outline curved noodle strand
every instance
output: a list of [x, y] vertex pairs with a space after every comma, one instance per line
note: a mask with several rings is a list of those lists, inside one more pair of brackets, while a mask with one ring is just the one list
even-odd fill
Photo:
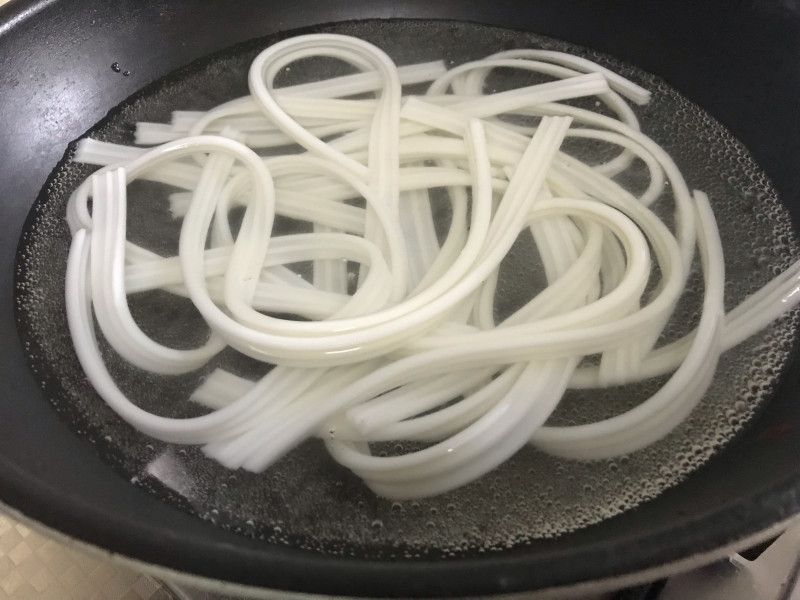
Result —
[[[249, 69], [249, 93], [206, 112], [176, 110], [171, 124], [138, 123], [136, 141], [151, 148], [130, 147], [87, 139], [79, 143], [75, 159], [101, 167], [72, 193], [65, 215], [73, 236], [64, 288], [69, 328], [80, 364], [97, 392], [120, 417], [147, 435], [170, 442], [202, 445], [204, 453], [227, 467], [262, 471], [310, 436], [322, 437], [331, 456], [362, 479], [376, 494], [397, 499], [425, 497], [454, 490], [493, 470], [525, 445], [571, 459], [598, 460], [636, 451], [666, 436], [702, 401], [722, 353], [800, 303], [800, 260], [729, 313], [724, 313], [725, 264], [711, 202], [701, 191], [692, 191], [670, 155], [643, 132], [632, 103], [646, 104], [650, 92], [595, 63], [563, 53], [532, 49], [511, 50], [447, 69], [441, 61], [397, 68], [384, 52], [363, 40], [323, 33], [287, 39], [263, 50]], [[144, 411], [122, 392], [106, 366], [100, 334], [116, 354], [143, 371], [169, 376], [207, 369], [190, 399], [211, 411], [200, 417], [173, 419]], [[128, 297], [155, 289], [188, 300], [209, 328], [208, 341], [188, 351], [169, 348], [148, 337], [131, 316]], [[546, 423], [568, 389], [624, 384], [668, 373], [670, 378], [644, 402], [614, 417], [577, 426], [555, 427]], [[151, 224], [128, 221], [128, 185], [139, 178], [172, 186], [161, 200], [179, 227], [177, 255], [163, 256], [128, 239], [129, 230]], [[658, 343], [684, 291], [698, 247], [704, 287], [698, 327], [670, 344]], [[357, 73], [278, 89], [274, 80], [286, 66], [315, 56], [344, 61]], [[272, 366], [257, 382], [213, 367], [212, 358], [226, 347]], [[551, 81], [486, 94], [486, 80], [496, 68], [532, 73]], [[514, 254], [524, 252], [529, 264], [513, 273], [514, 282], [537, 290], [510, 310], [499, 301]], [[413, 450], [393, 456], [375, 455], [370, 443], [414, 441]], [[578, 147], [601, 147], [604, 160], [591, 164], [575, 155]], [[301, 223], [300, 234], [273, 230], [276, 216]], [[402, 96], [403, 84], [429, 83], [424, 96]], [[642, 166], [636, 191], [619, 182]], [[603, 113], [583, 108], [586, 97], [595, 97]]]

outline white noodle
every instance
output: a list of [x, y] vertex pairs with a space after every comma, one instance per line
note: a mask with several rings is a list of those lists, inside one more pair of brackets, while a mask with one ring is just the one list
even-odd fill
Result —
[[[311, 435], [323, 437], [330, 454], [380, 495], [398, 499], [430, 496], [460, 487], [492, 470], [527, 443], [560, 456], [591, 461], [632, 452], [661, 439], [687, 416], [710, 386], [720, 354], [800, 303], [800, 262], [727, 314], [723, 311], [724, 257], [710, 203], [702, 192], [692, 193], [669, 155], [642, 132], [627, 100], [646, 104], [650, 92], [587, 59], [543, 50], [512, 50], [446, 70], [441, 61], [397, 68], [382, 50], [355, 38], [325, 34], [290, 38], [266, 49], [254, 60], [249, 73], [250, 94], [205, 112], [176, 110], [171, 124], [137, 123], [136, 141], [149, 149], [82, 139], [74, 159], [102, 167], [72, 194], [66, 212], [73, 238], [66, 278], [67, 315], [74, 346], [89, 380], [113, 410], [143, 433], [170, 442], [203, 445], [205, 453], [228, 467], [261, 471]], [[190, 399], [212, 410], [206, 416], [184, 419], [164, 418], [138, 408], [119, 389], [103, 363], [93, 319], [117, 354], [143, 370], [169, 376], [199, 369], [226, 346], [275, 366], [256, 383], [218, 369], [205, 377]], [[189, 298], [209, 326], [210, 339], [197, 349], [176, 350], [154, 342], [139, 329], [128, 310], [127, 295], [157, 289]], [[568, 387], [592, 387], [636, 381], [671, 372], [669, 380], [644, 403], [616, 417], [571, 428], [544, 425]], [[181, 226], [177, 256], [161, 256], [126, 239], [127, 185], [140, 178], [179, 188], [163, 200]], [[548, 285], [502, 322], [495, 322], [495, 297], [500, 265], [519, 236], [529, 236], [541, 260]], [[697, 329], [669, 345], [654, 347], [684, 290], [696, 246], [700, 253], [705, 288], [701, 316]], [[272, 84], [280, 70], [297, 60], [317, 56], [343, 60], [359, 73], [278, 89]], [[485, 79], [496, 67], [532, 71], [556, 80], [485, 95]], [[603, 164], [587, 165], [561, 148], [566, 136], [616, 146], [621, 153]], [[636, 158], [647, 167], [649, 186], [637, 197], [610, 178], [630, 167]], [[372, 456], [369, 442], [402, 440], [430, 443], [423, 449], [399, 456]], [[311, 223], [311, 233], [277, 236], [272, 230], [276, 214]], [[668, 180], [674, 200], [674, 233], [649, 207], [660, 200]], [[578, 108], [563, 102], [595, 95], [617, 118]], [[438, 195], [451, 205], [447, 230], [438, 232], [433, 199]], [[431, 83], [425, 96], [401, 97], [401, 85]], [[308, 260], [313, 266], [310, 281], [297, 276], [289, 265]], [[263, 158], [252, 149], [282, 147], [288, 152]], [[602, 355], [598, 367], [577, 367], [590, 354]], [[238, 231], [230, 224], [231, 210], [245, 209]], [[360, 267], [354, 292], [347, 273], [350, 262]], [[655, 290], [643, 295], [652, 277], [657, 277]], [[279, 318], [289, 312], [309, 321]], [[525, 126], [507, 117], [527, 117]]]

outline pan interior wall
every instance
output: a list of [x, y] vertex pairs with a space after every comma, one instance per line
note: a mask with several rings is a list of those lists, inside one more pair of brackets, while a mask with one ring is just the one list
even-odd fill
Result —
[[[340, 555], [398, 556], [457, 555], [496, 551], [567, 533], [627, 511], [675, 485], [731, 440], [766, 403], [793, 346], [799, 319], [797, 311], [723, 356], [717, 376], [705, 400], [675, 432], [650, 448], [618, 460], [588, 463], [559, 460], [528, 447], [488, 476], [460, 490], [436, 498], [398, 503], [376, 498], [359, 480], [331, 460], [319, 442], [309, 441], [263, 474], [232, 472], [205, 458], [198, 448], [168, 445], [145, 437], [121, 422], [89, 386], [75, 357], [68, 332], [63, 301], [66, 260], [70, 239], [64, 216], [68, 196], [93, 168], [71, 162], [71, 147], [36, 202], [18, 253], [17, 321], [31, 364], [50, 402], [77, 435], [94, 444], [103, 460], [134, 484], [206, 520], [248, 536]], [[706, 191], [712, 200], [726, 251], [727, 274], [726, 305], [729, 310], [800, 256], [790, 220], [769, 181], [744, 148], [723, 126], [657, 77], [589, 50], [529, 33], [454, 22], [397, 20], [340, 23], [313, 29], [359, 36], [382, 47], [400, 64], [444, 58], [450, 66], [510, 48], [531, 47], [564, 51], [591, 58], [654, 92], [649, 105], [635, 108], [644, 132], [668, 150], [683, 171], [690, 187]], [[158, 81], [118, 107], [86, 135], [107, 141], [131, 143], [135, 121], [168, 121], [172, 109], [201, 110], [247, 93], [246, 72], [252, 58], [276, 37], [245, 44], [201, 60]], [[110, 368], [123, 390], [143, 408], [178, 418], [202, 414], [187, 398], [200, 379], [218, 366], [256, 378], [265, 368], [226, 350], [201, 372], [170, 379], [144, 373], [117, 358], [106, 348]], [[162, 342], [188, 348], [204, 340], [205, 326], [186, 301], [156, 292], [130, 297], [133, 315], [146, 331]], [[170, 218], [165, 187], [137, 182], [129, 190], [129, 236], [137, 242], [160, 252], [176, 252], [165, 240], [175, 240], [180, 223]], [[663, 383], [661, 379], [637, 385], [584, 392], [570, 392], [552, 419], [553, 424], [575, 424], [612, 416], [642, 401]], [[512, 308], [541, 281], [542, 272], [529, 246], [521, 242], [502, 268], [497, 306], [501, 312]], [[686, 333], [696, 324], [703, 281], [696, 263], [685, 299], [669, 326], [664, 342]], [[301, 63], [286, 79], [334, 75], [341, 66], [323, 60]], [[494, 90], [535, 81], [530, 75], [499, 71], [487, 82]], [[571, 147], [572, 152], [600, 161], [607, 149]], [[646, 184], [644, 169], [625, 175], [632, 189]], [[663, 217], [669, 219], [670, 198], [664, 197]], [[285, 233], [295, 226], [289, 221], [278, 224]], [[402, 452], [405, 447], [388, 445], [387, 452]]]

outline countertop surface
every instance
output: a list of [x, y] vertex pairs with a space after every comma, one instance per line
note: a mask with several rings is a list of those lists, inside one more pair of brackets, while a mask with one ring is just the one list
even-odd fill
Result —
[[55, 541], [0, 513], [0, 600], [170, 600], [174, 597], [163, 584], [148, 576], [88, 555]]

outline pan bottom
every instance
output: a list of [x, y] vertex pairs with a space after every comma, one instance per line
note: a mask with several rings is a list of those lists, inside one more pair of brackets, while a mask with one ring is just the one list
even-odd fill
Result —
[[[449, 556], [497, 551], [568, 533], [627, 511], [680, 482], [726, 445], [768, 401], [794, 343], [800, 317], [797, 311], [724, 355], [712, 386], [702, 404], [671, 435], [651, 447], [619, 460], [590, 463], [564, 461], [529, 448], [488, 476], [460, 490], [436, 498], [398, 503], [377, 498], [356, 478], [331, 460], [319, 442], [309, 441], [262, 474], [228, 471], [192, 447], [179, 447], [149, 439], [120, 421], [88, 384], [71, 346], [63, 301], [66, 260], [70, 237], [64, 218], [67, 197], [94, 168], [71, 162], [72, 145], [37, 199], [18, 250], [16, 302], [20, 335], [45, 395], [75, 433], [95, 445], [101, 458], [136, 485], [206, 520], [248, 536], [336, 555], [383, 556]], [[444, 58], [452, 65], [510, 48], [533, 47], [564, 51], [594, 60], [653, 91], [653, 99], [645, 107], [634, 107], [644, 131], [672, 155], [691, 186], [709, 193], [719, 224], [727, 262], [726, 308], [732, 308], [800, 256], [800, 249], [788, 215], [767, 178], [743, 146], [721, 124], [655, 76], [586, 49], [524, 32], [446, 21], [391, 20], [340, 23], [312, 29], [357, 36], [377, 44], [401, 64]], [[111, 111], [87, 136], [130, 145], [135, 121], [168, 121], [172, 109], [202, 110], [246, 93], [247, 67], [257, 53], [279, 37], [252, 41], [194, 63], [159, 80]], [[106, 347], [107, 362], [122, 390], [144, 408], [171, 417], [189, 417], [203, 413], [187, 399], [201, 378], [219, 366], [252, 379], [264, 373], [264, 366], [225, 351], [200, 372], [169, 379], [145, 373], [120, 360]], [[157, 291], [131, 297], [131, 310], [142, 328], [159, 341], [179, 348], [197, 345], [207, 333], [203, 323], [187, 302]], [[176, 252], [164, 240], [176, 240], [180, 223], [170, 218], [165, 186], [135, 182], [129, 193], [130, 238], [161, 253]], [[639, 384], [593, 391], [570, 391], [550, 423], [575, 424], [612, 416], [638, 404], [664, 382], [660, 379]], [[497, 307], [509, 311], [535, 288], [542, 271], [531, 250], [522, 243], [502, 266]], [[696, 264], [684, 299], [667, 329], [664, 342], [687, 333], [697, 322], [703, 280]], [[335, 64], [318, 60], [292, 69], [292, 77], [335, 75]], [[488, 83], [497, 89], [519, 84], [519, 75], [499, 70]], [[646, 184], [644, 167], [627, 172], [623, 183], [635, 189]], [[599, 152], [597, 148], [576, 146], [570, 150], [583, 155]], [[287, 220], [277, 223], [282, 232], [293, 231], [297, 224]], [[664, 219], [669, 221], [669, 197], [661, 198]], [[532, 275], [522, 286], [516, 275], [523, 268]], [[403, 451], [388, 444], [386, 452]]]

